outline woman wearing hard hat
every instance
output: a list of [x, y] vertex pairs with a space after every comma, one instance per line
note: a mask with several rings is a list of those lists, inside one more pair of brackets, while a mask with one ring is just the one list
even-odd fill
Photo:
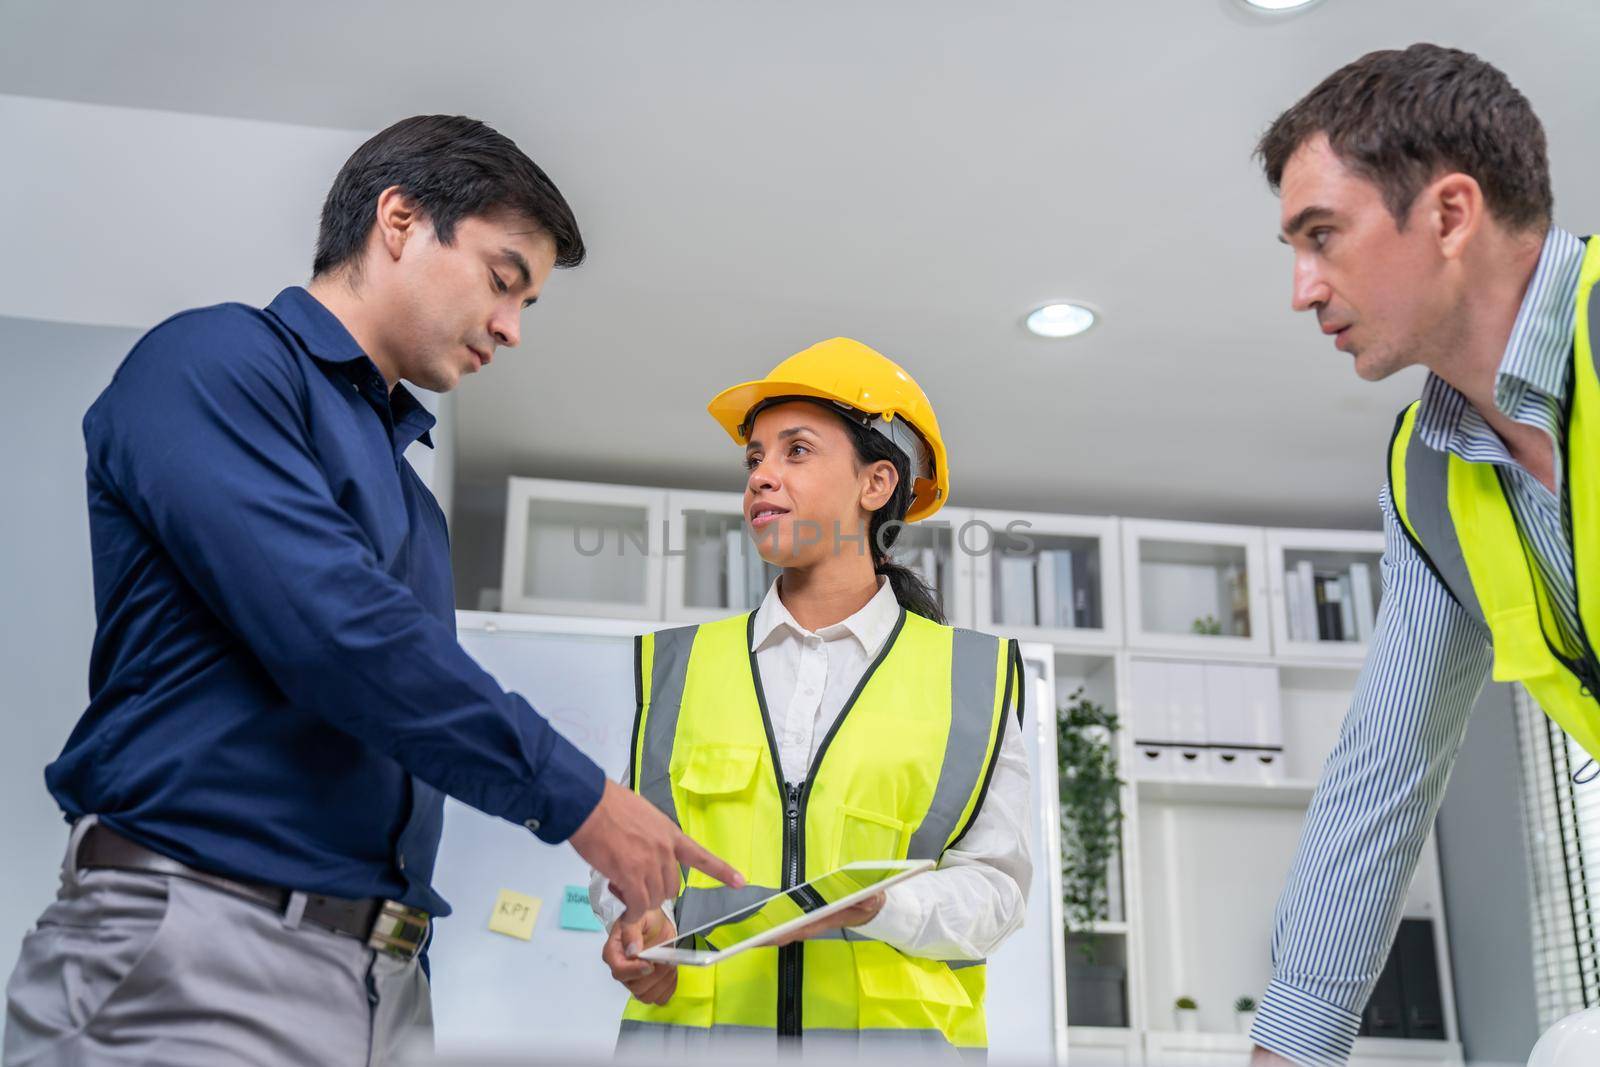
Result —
[[[613, 922], [602, 957], [630, 994], [618, 1047], [629, 1052], [774, 1048], [780, 1042], [949, 1053], [986, 1047], [984, 959], [1023, 923], [1031, 867], [1027, 838], [1028, 768], [1020, 733], [1023, 679], [1016, 643], [945, 625], [936, 594], [888, 553], [903, 524], [931, 516], [949, 496], [947, 455], [932, 408], [920, 387], [896, 364], [857, 341], [836, 337], [781, 362], [766, 378], [729, 388], [711, 401], [709, 412], [745, 452], [745, 521], [762, 557], [783, 571], [755, 613], [643, 636], [635, 649], [639, 707], [628, 783], [747, 876], [749, 887], [731, 891], [690, 869], [676, 901], [636, 925]], [[638, 951], [853, 861], [936, 859], [937, 868], [812, 925], [784, 946], [755, 948], [710, 967], [679, 967], [632, 958]], [[591, 895], [605, 920], [622, 911], [597, 882]]]

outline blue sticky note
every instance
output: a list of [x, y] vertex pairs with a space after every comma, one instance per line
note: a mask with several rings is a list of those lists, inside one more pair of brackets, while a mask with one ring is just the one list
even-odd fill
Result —
[[560, 923], [563, 929], [571, 930], [604, 932], [604, 928], [590, 906], [588, 891], [586, 887], [569, 885], [565, 889], [561, 910]]

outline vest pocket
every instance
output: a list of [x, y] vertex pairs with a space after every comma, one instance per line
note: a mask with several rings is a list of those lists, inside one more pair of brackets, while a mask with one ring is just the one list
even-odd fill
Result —
[[873, 811], [841, 804], [834, 853], [829, 866], [835, 868], [851, 862], [903, 859], [908, 839], [908, 827], [903, 821]]
[[[675, 756], [670, 772], [679, 795], [677, 801], [681, 823], [686, 834], [742, 872], [750, 865], [755, 828], [749, 794], [764, 750], [762, 746], [722, 743], [701, 743], [688, 746], [680, 760]], [[714, 884], [697, 872], [691, 872], [689, 884]]]
[[965, 988], [948, 966], [942, 962], [907, 956], [888, 946], [873, 941], [854, 945], [859, 992], [864, 1000], [935, 1005], [951, 1008], [971, 1008], [972, 1002]]
[[677, 971], [677, 985], [672, 1001], [700, 1001], [713, 999], [715, 983], [715, 966], [678, 966]]

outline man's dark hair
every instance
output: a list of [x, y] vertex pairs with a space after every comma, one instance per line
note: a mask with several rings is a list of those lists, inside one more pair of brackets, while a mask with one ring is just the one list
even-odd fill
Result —
[[1553, 206], [1544, 130], [1527, 100], [1497, 68], [1470, 53], [1421, 42], [1406, 49], [1374, 51], [1336, 71], [1273, 122], [1255, 150], [1275, 193], [1291, 155], [1319, 132], [1326, 135], [1333, 151], [1348, 168], [1377, 185], [1397, 226], [1402, 228], [1422, 187], [1445, 172], [1462, 172], [1478, 181], [1490, 211], [1510, 229], [1524, 231], [1548, 227]]
[[337, 174], [323, 206], [313, 272], [317, 276], [358, 262], [376, 218], [376, 200], [385, 189], [396, 185], [416, 204], [432, 226], [441, 245], [453, 244], [455, 225], [464, 218], [508, 210], [526, 217], [555, 241], [557, 267], [576, 267], [587, 254], [574, 213], [552, 181], [514, 142], [482, 122], [467, 117], [434, 115], [405, 118], [373, 136], [356, 150]]

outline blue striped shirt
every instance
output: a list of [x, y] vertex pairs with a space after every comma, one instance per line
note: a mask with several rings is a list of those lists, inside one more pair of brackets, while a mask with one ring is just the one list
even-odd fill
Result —
[[[1387, 540], [1382, 565], [1383, 594], [1371, 650], [1357, 681], [1352, 704], [1313, 798], [1276, 916], [1272, 949], [1273, 977], [1261, 1001], [1252, 1037], [1257, 1044], [1297, 1062], [1320, 1065], [1344, 1063], [1396, 932], [1409, 883], [1442, 798], [1471, 710], [1493, 663], [1489, 631], [1456, 602], [1403, 532], [1386, 488], [1379, 496]], [[1555, 446], [1555, 480], [1559, 491], [1564, 409], [1583, 241], [1552, 226], [1515, 322], [1496, 377], [1495, 404], [1506, 416], [1548, 432]], [[1569, 517], [1561, 498], [1515, 462], [1504, 443], [1464, 396], [1437, 376], [1428, 377], [1415, 425], [1425, 443], [1469, 461], [1494, 464], [1526, 546], [1553, 600], [1559, 634], [1570, 644], [1579, 639]]]

